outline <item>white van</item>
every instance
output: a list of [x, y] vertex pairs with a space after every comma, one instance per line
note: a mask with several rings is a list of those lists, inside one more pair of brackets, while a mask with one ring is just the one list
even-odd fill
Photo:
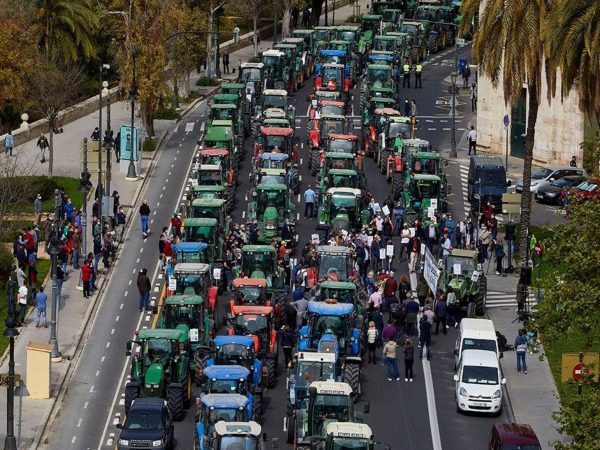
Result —
[[492, 352], [485, 350], [470, 350], [466, 349], [462, 353], [457, 372], [454, 376], [457, 411], [466, 411], [499, 414], [502, 407], [502, 385], [506, 383], [506, 379], [502, 375], [498, 359]]
[[463, 350], [469, 349], [478, 350], [487, 350], [495, 353], [496, 358], [500, 357], [495, 329], [493, 322], [487, 319], [463, 318], [460, 323], [459, 332], [455, 343], [454, 354], [455, 355], [454, 370], [456, 370], [462, 354]]

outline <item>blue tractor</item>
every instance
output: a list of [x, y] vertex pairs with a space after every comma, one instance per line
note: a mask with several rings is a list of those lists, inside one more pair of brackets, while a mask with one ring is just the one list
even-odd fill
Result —
[[251, 420], [258, 421], [262, 413], [262, 389], [253, 385], [250, 369], [237, 365], [214, 365], [204, 368], [205, 382], [201, 388], [201, 391], [207, 394], [224, 393], [234, 393], [246, 396], [250, 401], [250, 405], [249, 416]]
[[204, 365], [206, 368], [215, 365], [238, 366], [242, 366], [250, 371], [249, 382], [256, 388], [260, 387], [262, 382], [262, 373], [263, 365], [261, 361], [256, 358], [255, 349], [255, 343], [252, 336], [224, 335], [215, 337], [213, 341], [214, 351], [210, 357], [205, 361]]
[[335, 353], [338, 367], [343, 369], [342, 381], [348, 383], [357, 397], [361, 395], [361, 334], [360, 327], [356, 326], [356, 316], [353, 304], [346, 303], [309, 301], [307, 312], [308, 324], [300, 329], [299, 343], [298, 347], [299, 351], [315, 351], [321, 353]]
[[195, 415], [194, 446], [194, 450], [207, 450], [211, 448], [216, 423], [220, 421], [229, 422], [245, 422], [249, 420], [249, 416], [250, 402], [248, 398], [239, 394], [207, 394], [196, 400], [197, 410]]

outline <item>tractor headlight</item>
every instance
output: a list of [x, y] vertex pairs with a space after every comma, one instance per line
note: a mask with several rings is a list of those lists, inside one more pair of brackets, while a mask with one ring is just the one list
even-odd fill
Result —
[[129, 441], [125, 439], [119, 439], [119, 445], [125, 446], [129, 446]]
[[148, 389], [151, 389], [152, 388], [152, 384], [147, 384], [144, 386]]
[[152, 446], [154, 447], [158, 447], [164, 445], [164, 440], [162, 439], [160, 440], [156, 440], [152, 441]]

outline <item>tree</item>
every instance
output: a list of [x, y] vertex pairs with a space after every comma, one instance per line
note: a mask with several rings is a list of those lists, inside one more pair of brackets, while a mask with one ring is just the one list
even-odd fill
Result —
[[61, 58], [66, 62], [74, 62], [78, 60], [81, 54], [85, 59], [90, 59], [97, 53], [94, 38], [97, 27], [97, 18], [92, 0], [30, 0], [33, 15], [32, 22], [38, 34], [39, 48], [52, 59]]
[[568, 94], [575, 86], [579, 93], [580, 107], [591, 118], [595, 118], [600, 121], [600, 3], [596, 0], [563, 0], [556, 5], [549, 15], [545, 29], [546, 47], [546, 52], [549, 56], [549, 63], [552, 68], [559, 68], [561, 75], [561, 98]]
[[15, 158], [3, 158], [0, 162], [0, 242], [5, 242], [7, 234], [12, 233], [14, 224], [10, 219], [16, 215], [22, 212], [23, 200], [33, 198], [36, 193], [37, 186], [33, 185], [28, 181], [28, 177], [31, 173], [34, 165], [28, 166], [21, 164], [18, 156]]
[[582, 395], [577, 395], [573, 394], [565, 398], [561, 398], [561, 405], [560, 412], [554, 416], [559, 424], [559, 432], [570, 437], [572, 441], [568, 443], [557, 442], [553, 443], [554, 448], [558, 450], [596, 450], [600, 449], [600, 386], [596, 383], [588, 383], [582, 390]]
[[243, 17], [250, 17], [252, 21], [253, 37], [254, 56], [258, 56], [258, 35], [257, 31], [259, 18], [263, 16], [268, 9], [269, 5], [265, 0], [246, 0], [245, 1], [235, 5], [235, 7]]
[[58, 119], [59, 112], [69, 106], [78, 98], [83, 82], [83, 71], [81, 67], [42, 57], [30, 78], [31, 92], [35, 111], [48, 121], [49, 131], [49, 176], [53, 175], [53, 160], [54, 152], [53, 141], [54, 129], [60, 126]]
[[[461, 7], [462, 20], [460, 30], [462, 34], [470, 32], [470, 24], [480, 11], [479, 28], [474, 34], [472, 56], [478, 62], [481, 73], [490, 78], [495, 88], [502, 82], [505, 104], [513, 106], [519, 100], [524, 83], [528, 89], [527, 127], [524, 152], [523, 189], [521, 204], [519, 250], [520, 263], [522, 267], [527, 265], [527, 245], [531, 211], [531, 169], [535, 136], [535, 128], [537, 119], [544, 62], [544, 44], [541, 38], [544, 24], [551, 5], [551, 0], [463, 0]], [[546, 67], [546, 76], [552, 86], [552, 72]]]
[[323, 1], [321, 0], [311, 0], [311, 26], [317, 26], [319, 23], [320, 17], [322, 10]]

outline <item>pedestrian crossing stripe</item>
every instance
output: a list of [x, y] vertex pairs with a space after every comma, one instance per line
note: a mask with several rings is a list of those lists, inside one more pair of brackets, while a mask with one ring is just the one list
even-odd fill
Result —
[[[492, 291], [488, 291], [487, 295], [486, 306], [488, 308], [511, 307], [517, 308], [516, 293], [508, 293]], [[531, 304], [535, 302], [535, 298], [534, 294], [530, 292], [528, 300]]]

